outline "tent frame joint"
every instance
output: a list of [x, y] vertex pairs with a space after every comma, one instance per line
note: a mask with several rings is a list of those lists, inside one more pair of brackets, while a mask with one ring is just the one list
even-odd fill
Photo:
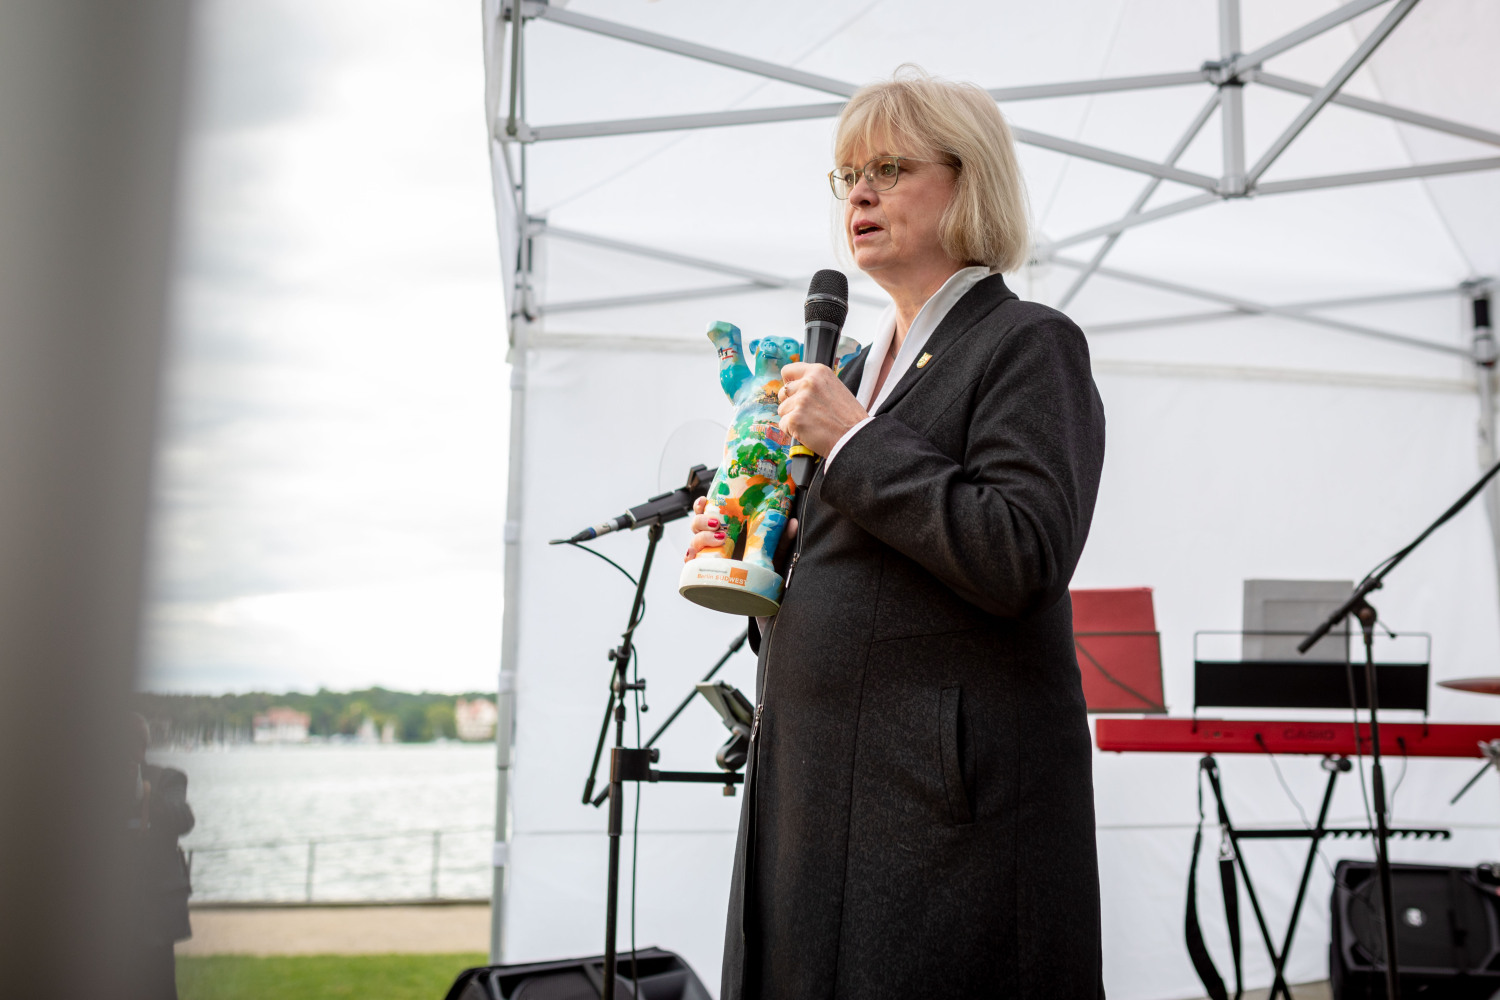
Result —
[[545, 16], [544, 11], [549, 4], [551, 0], [501, 0], [498, 16], [500, 22], [509, 24], [511, 21], [514, 9], [519, 5], [523, 22]]
[[1251, 70], [1238, 66], [1238, 53], [1219, 60], [1204, 61], [1201, 68], [1207, 82], [1218, 88], [1231, 87], [1243, 87]]

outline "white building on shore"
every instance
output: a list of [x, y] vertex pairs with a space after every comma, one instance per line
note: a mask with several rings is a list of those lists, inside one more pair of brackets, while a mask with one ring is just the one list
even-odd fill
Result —
[[488, 699], [478, 698], [471, 701], [459, 697], [455, 704], [455, 725], [458, 738], [463, 741], [473, 742], [488, 741], [494, 738], [498, 717], [496, 704]]
[[253, 720], [253, 742], [257, 744], [290, 743], [306, 743], [309, 736], [310, 715], [285, 706], [268, 708], [267, 713], [256, 715]]

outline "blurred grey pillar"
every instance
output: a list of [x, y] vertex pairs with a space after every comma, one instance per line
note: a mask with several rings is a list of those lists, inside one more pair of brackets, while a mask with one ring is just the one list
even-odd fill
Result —
[[119, 759], [122, 718], [137, 667], [151, 473], [165, 319], [189, 11], [189, 0], [0, 0], [0, 755], [0, 982], [7, 997], [124, 996], [113, 945], [122, 935], [111, 917], [122, 880], [111, 861], [110, 790]]

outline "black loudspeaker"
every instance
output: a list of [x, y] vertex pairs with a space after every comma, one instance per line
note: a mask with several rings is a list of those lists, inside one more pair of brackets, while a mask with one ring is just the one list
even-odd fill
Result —
[[[1488, 1000], [1500, 990], [1500, 882], [1493, 865], [1476, 868], [1391, 864], [1391, 879], [1401, 997], [1455, 1000]], [[1337, 863], [1331, 905], [1330, 978], [1333, 1000], [1382, 1000], [1386, 996], [1381, 891], [1374, 862], [1345, 860]]]
[[[469, 969], [460, 974], [446, 996], [446, 1000], [599, 1000], [604, 992], [603, 956]], [[631, 952], [622, 952], [618, 958], [615, 996], [621, 1000], [711, 1000], [710, 995], [692, 969], [676, 954], [653, 947], [637, 950], [636, 955], [636, 976], [640, 990], [638, 999], [633, 991]]]

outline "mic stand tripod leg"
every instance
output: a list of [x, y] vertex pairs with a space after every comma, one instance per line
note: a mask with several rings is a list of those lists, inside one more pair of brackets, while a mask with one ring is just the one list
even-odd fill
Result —
[[1399, 974], [1388, 845], [1389, 834], [1379, 732], [1377, 671], [1374, 658], [1373, 643], [1377, 611], [1362, 599], [1354, 609], [1362, 629], [1366, 654], [1365, 673], [1369, 714], [1372, 766], [1372, 791], [1376, 825], [1376, 864], [1382, 900], [1381, 911], [1384, 937], [1386, 992], [1388, 1000], [1399, 1000]]

